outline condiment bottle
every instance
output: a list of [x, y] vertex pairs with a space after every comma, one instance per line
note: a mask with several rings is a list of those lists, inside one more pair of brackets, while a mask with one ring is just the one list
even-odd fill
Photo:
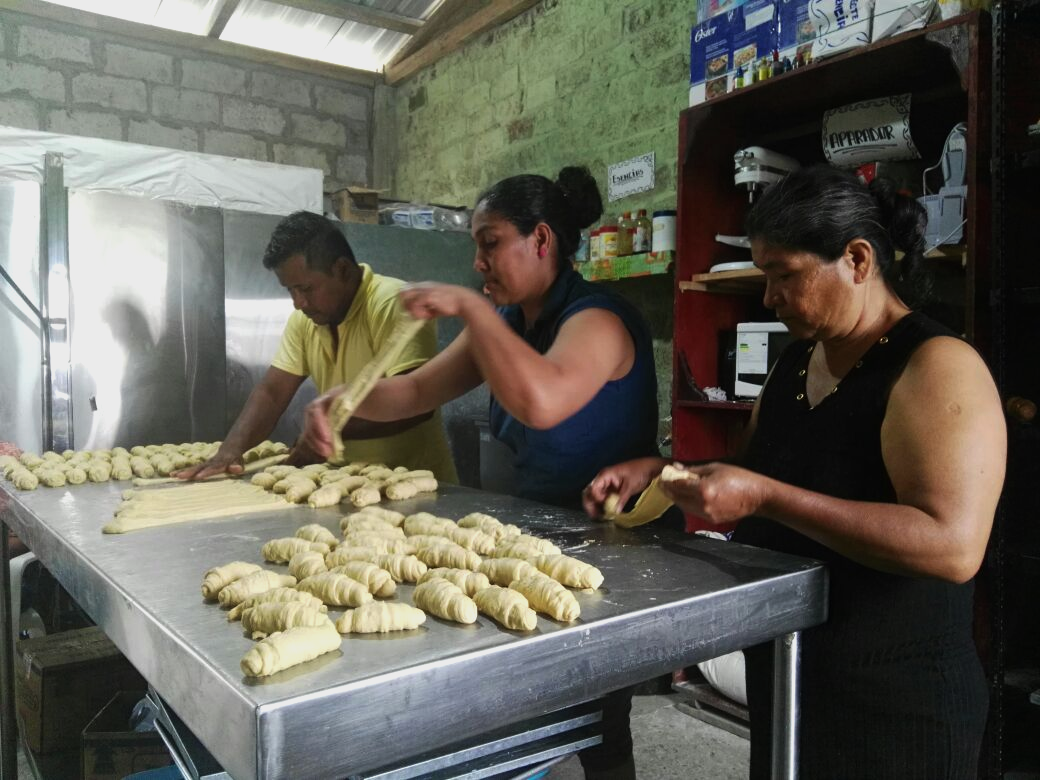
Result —
[[618, 222], [617, 243], [617, 256], [624, 256], [633, 254], [633, 241], [632, 239], [635, 228], [635, 224], [629, 211], [625, 211], [622, 215]]
[[639, 209], [635, 221], [635, 232], [633, 236], [633, 252], [638, 253], [649, 252], [651, 248], [652, 232], [652, 220], [647, 216], [647, 209]]

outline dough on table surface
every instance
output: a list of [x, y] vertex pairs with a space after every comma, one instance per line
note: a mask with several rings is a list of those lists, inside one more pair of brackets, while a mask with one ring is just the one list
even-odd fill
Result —
[[395, 602], [381, 602], [373, 601], [351, 610], [347, 610], [335, 623], [338, 633], [383, 633], [392, 631], [411, 630], [417, 628], [425, 622], [427, 616], [422, 610], [407, 604]]
[[517, 558], [490, 558], [482, 560], [480, 571], [486, 575], [492, 584], [506, 587], [513, 581], [537, 572], [535, 565], [528, 560]]
[[413, 594], [413, 601], [416, 606], [426, 612], [448, 620], [470, 625], [476, 621], [478, 612], [477, 604], [457, 586], [447, 580], [438, 578], [416, 585]]
[[266, 490], [271, 490], [280, 479], [273, 474], [265, 472], [260, 472], [253, 475], [250, 480], [250, 483]]
[[334, 567], [331, 571], [343, 574], [365, 585], [373, 596], [387, 598], [394, 595], [396, 591], [396, 584], [390, 573], [384, 569], [371, 562], [354, 560]]
[[332, 551], [337, 546], [339, 541], [333, 533], [323, 526], [317, 523], [313, 523], [302, 526], [295, 531], [294, 536], [314, 542], [326, 543]]
[[278, 586], [249, 597], [229, 610], [227, 617], [229, 622], [237, 620], [245, 609], [264, 603], [280, 603], [297, 602], [312, 606], [322, 612], [327, 612], [327, 608], [319, 599], [308, 593], [296, 590], [294, 587]]
[[27, 469], [21, 468], [11, 472], [9, 478], [16, 488], [20, 490], [35, 490], [39, 484], [39, 478]]
[[258, 643], [245, 654], [240, 665], [244, 674], [253, 677], [267, 676], [318, 657], [323, 654], [339, 649], [342, 639], [334, 624], [329, 620], [321, 625], [314, 627], [296, 627], [272, 634]]
[[329, 545], [319, 542], [314, 542], [298, 537], [285, 537], [270, 540], [262, 546], [261, 553], [264, 559], [273, 563], [287, 563], [296, 553], [311, 551], [318, 552], [325, 556], [331, 551]]
[[362, 508], [354, 514], [363, 514], [375, 516], [392, 525], [400, 527], [403, 523], [405, 519], [405, 515], [400, 512], [377, 506], [367, 506]]
[[426, 546], [419, 548], [414, 555], [429, 567], [442, 567], [466, 569], [478, 571], [482, 560], [477, 554], [460, 546], [446, 539], [443, 543]]
[[380, 489], [366, 485], [352, 491], [349, 496], [350, 502], [357, 507], [362, 507], [373, 504], [377, 504], [381, 499]]
[[224, 606], [234, 606], [248, 598], [276, 587], [290, 587], [296, 585], [297, 581], [295, 577], [261, 569], [232, 582], [219, 591], [217, 597], [220, 604]]
[[297, 553], [292, 556], [288, 564], [288, 573], [300, 580], [310, 576], [324, 572], [328, 570], [324, 555], [320, 552], [310, 550]]
[[457, 586], [468, 596], [472, 597], [481, 590], [490, 586], [490, 581], [484, 573], [462, 569], [442, 567], [437, 567], [429, 570], [419, 578], [418, 583], [420, 584], [429, 580], [438, 578], [447, 580]]
[[429, 470], [406, 470], [401, 472], [396, 471], [391, 473], [386, 479], [388, 486], [394, 484], [405, 481], [409, 481], [423, 478], [427, 479], [434, 478], [434, 473]]
[[325, 605], [334, 606], [357, 607], [369, 601], [373, 598], [367, 587], [363, 584], [341, 573], [329, 571], [306, 578], [295, 585], [298, 590], [310, 593], [320, 599]]
[[493, 516], [478, 512], [469, 514], [458, 520], [458, 527], [463, 528], [475, 528], [494, 537], [496, 543], [509, 536], [519, 536], [522, 532], [518, 526], [510, 524], [504, 524]]
[[374, 533], [369, 532], [365, 533], [350, 533], [344, 536], [342, 545], [357, 547], [373, 547], [383, 553], [414, 554], [416, 550], [415, 546], [410, 543], [405, 539], [394, 539]]
[[388, 538], [405, 538], [404, 531], [399, 526], [395, 526], [378, 517], [360, 512], [344, 516], [340, 521], [341, 532], [345, 535], [352, 534], [375, 533]]
[[497, 544], [495, 550], [491, 556], [495, 558], [516, 558], [526, 560], [533, 564], [536, 560], [545, 554], [538, 548], [530, 544], [518, 541], [519, 536], [511, 536], [504, 539]]
[[406, 517], [403, 523], [404, 532], [407, 536], [420, 535], [444, 535], [449, 533], [457, 527], [453, 520], [436, 516], [425, 512], [421, 512]]
[[453, 527], [447, 535], [448, 539], [455, 543], [480, 555], [489, 555], [494, 552], [496, 545], [495, 537], [478, 529]]
[[553, 555], [562, 553], [560, 548], [550, 541], [540, 537], [521, 533], [520, 535], [509, 537], [508, 541], [513, 543], [527, 545], [537, 548], [543, 555]]
[[323, 508], [338, 505], [343, 497], [343, 490], [338, 483], [331, 483], [318, 488], [309, 493], [307, 500], [308, 505], [312, 508]]
[[371, 562], [376, 562], [376, 560], [382, 553], [375, 548], [371, 547], [352, 546], [344, 543], [325, 556], [325, 562], [327, 567], [332, 568], [356, 560]]
[[211, 568], [205, 572], [201, 589], [204, 599], [209, 600], [217, 599], [218, 592], [231, 583], [245, 576], [261, 570], [260, 566], [255, 564], [241, 561], [234, 561], [227, 564]]
[[281, 498], [244, 482], [227, 480], [213, 483], [183, 483], [170, 487], [131, 491], [117, 510], [115, 519], [101, 529], [107, 533], [122, 533], [151, 527], [198, 520], [213, 519], [289, 507]]
[[269, 602], [259, 604], [243, 610], [241, 617], [243, 628], [250, 633], [253, 639], [261, 639], [272, 633], [299, 626], [315, 627], [330, 621], [326, 611], [322, 611], [314, 606], [300, 602]]
[[427, 566], [414, 555], [392, 554], [378, 554], [373, 562], [390, 573], [395, 582], [416, 582], [428, 570]]
[[543, 556], [534, 562], [536, 567], [545, 574], [566, 586], [585, 589], [589, 588], [594, 589], [598, 588], [602, 585], [604, 578], [602, 572], [594, 566], [578, 559], [570, 556], [560, 554]]
[[580, 617], [580, 607], [574, 595], [556, 580], [540, 572], [512, 581], [509, 588], [523, 594], [533, 609], [548, 615], [558, 621], [570, 622]]
[[535, 629], [537, 625], [537, 616], [534, 610], [530, 607], [526, 598], [520, 593], [511, 589], [493, 585], [477, 593], [473, 598], [478, 609], [510, 630], [529, 631]]

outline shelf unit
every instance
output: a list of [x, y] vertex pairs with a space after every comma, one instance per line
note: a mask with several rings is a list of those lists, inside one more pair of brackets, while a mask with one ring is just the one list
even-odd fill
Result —
[[806, 164], [825, 161], [820, 142], [823, 112], [862, 100], [911, 93], [911, 131], [922, 158], [930, 164], [939, 158], [949, 130], [960, 120], [968, 123], [966, 226], [964, 244], [952, 253], [961, 262], [952, 262], [945, 248], [934, 260], [938, 301], [931, 313], [965, 334], [984, 351], [988, 344], [988, 259], [991, 234], [988, 209], [978, 207], [989, 202], [989, 148], [990, 16], [976, 12], [877, 43], [750, 86], [682, 111], [679, 127], [678, 207], [673, 378], [673, 455], [687, 461], [729, 455], [745, 423], [750, 404], [721, 406], [694, 403], [679, 364], [683, 355], [698, 387], [719, 385], [719, 336], [744, 321], [768, 321], [776, 319], [762, 304], [764, 277], [756, 269], [710, 274], [708, 269], [721, 262], [751, 259], [748, 250], [716, 242], [716, 234], [741, 235], [748, 204], [747, 192], [733, 184], [733, 154], [744, 146], [759, 145], [793, 157]]

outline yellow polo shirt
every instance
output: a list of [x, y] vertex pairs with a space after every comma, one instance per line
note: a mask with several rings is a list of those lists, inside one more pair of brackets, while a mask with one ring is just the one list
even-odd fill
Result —
[[[403, 284], [400, 280], [375, 274], [367, 264], [360, 264], [363, 276], [358, 291], [345, 319], [338, 326], [338, 350], [334, 353], [332, 336], [329, 327], [316, 325], [300, 311], [294, 311], [287, 322], [279, 349], [272, 363], [274, 367], [298, 376], [311, 377], [321, 393], [348, 381], [378, 353], [393, 330], [396, 319], [405, 313], [399, 304], [398, 293]], [[433, 470], [439, 480], [457, 482], [457, 476], [438, 409], [432, 418], [404, 432], [384, 438], [345, 442], [345, 457], [349, 460]], [[397, 361], [386, 373], [390, 376], [411, 370], [423, 364], [437, 353], [435, 322], [431, 321], [406, 347]]]

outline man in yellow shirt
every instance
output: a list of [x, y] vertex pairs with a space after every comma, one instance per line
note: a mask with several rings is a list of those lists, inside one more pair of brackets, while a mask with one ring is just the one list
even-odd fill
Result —
[[[399, 317], [407, 316], [397, 298], [403, 281], [375, 274], [367, 264], [358, 264], [346, 239], [334, 223], [319, 215], [300, 211], [285, 218], [276, 226], [262, 260], [265, 267], [272, 270], [292, 297], [295, 310], [286, 324], [279, 350], [263, 378], [253, 391], [214, 458], [203, 464], [177, 473], [181, 478], [198, 479], [225, 471], [238, 474], [242, 469], [242, 453], [267, 438], [305, 378], [311, 377], [321, 393], [350, 380], [383, 346]], [[347, 461], [361, 461], [432, 470], [440, 481], [458, 481], [438, 411], [388, 423], [374, 422], [356, 418], [349, 421], [343, 433]], [[410, 372], [436, 355], [436, 332], [431, 320], [404, 350], [386, 376]], [[299, 464], [322, 459], [296, 447], [288, 461]]]

